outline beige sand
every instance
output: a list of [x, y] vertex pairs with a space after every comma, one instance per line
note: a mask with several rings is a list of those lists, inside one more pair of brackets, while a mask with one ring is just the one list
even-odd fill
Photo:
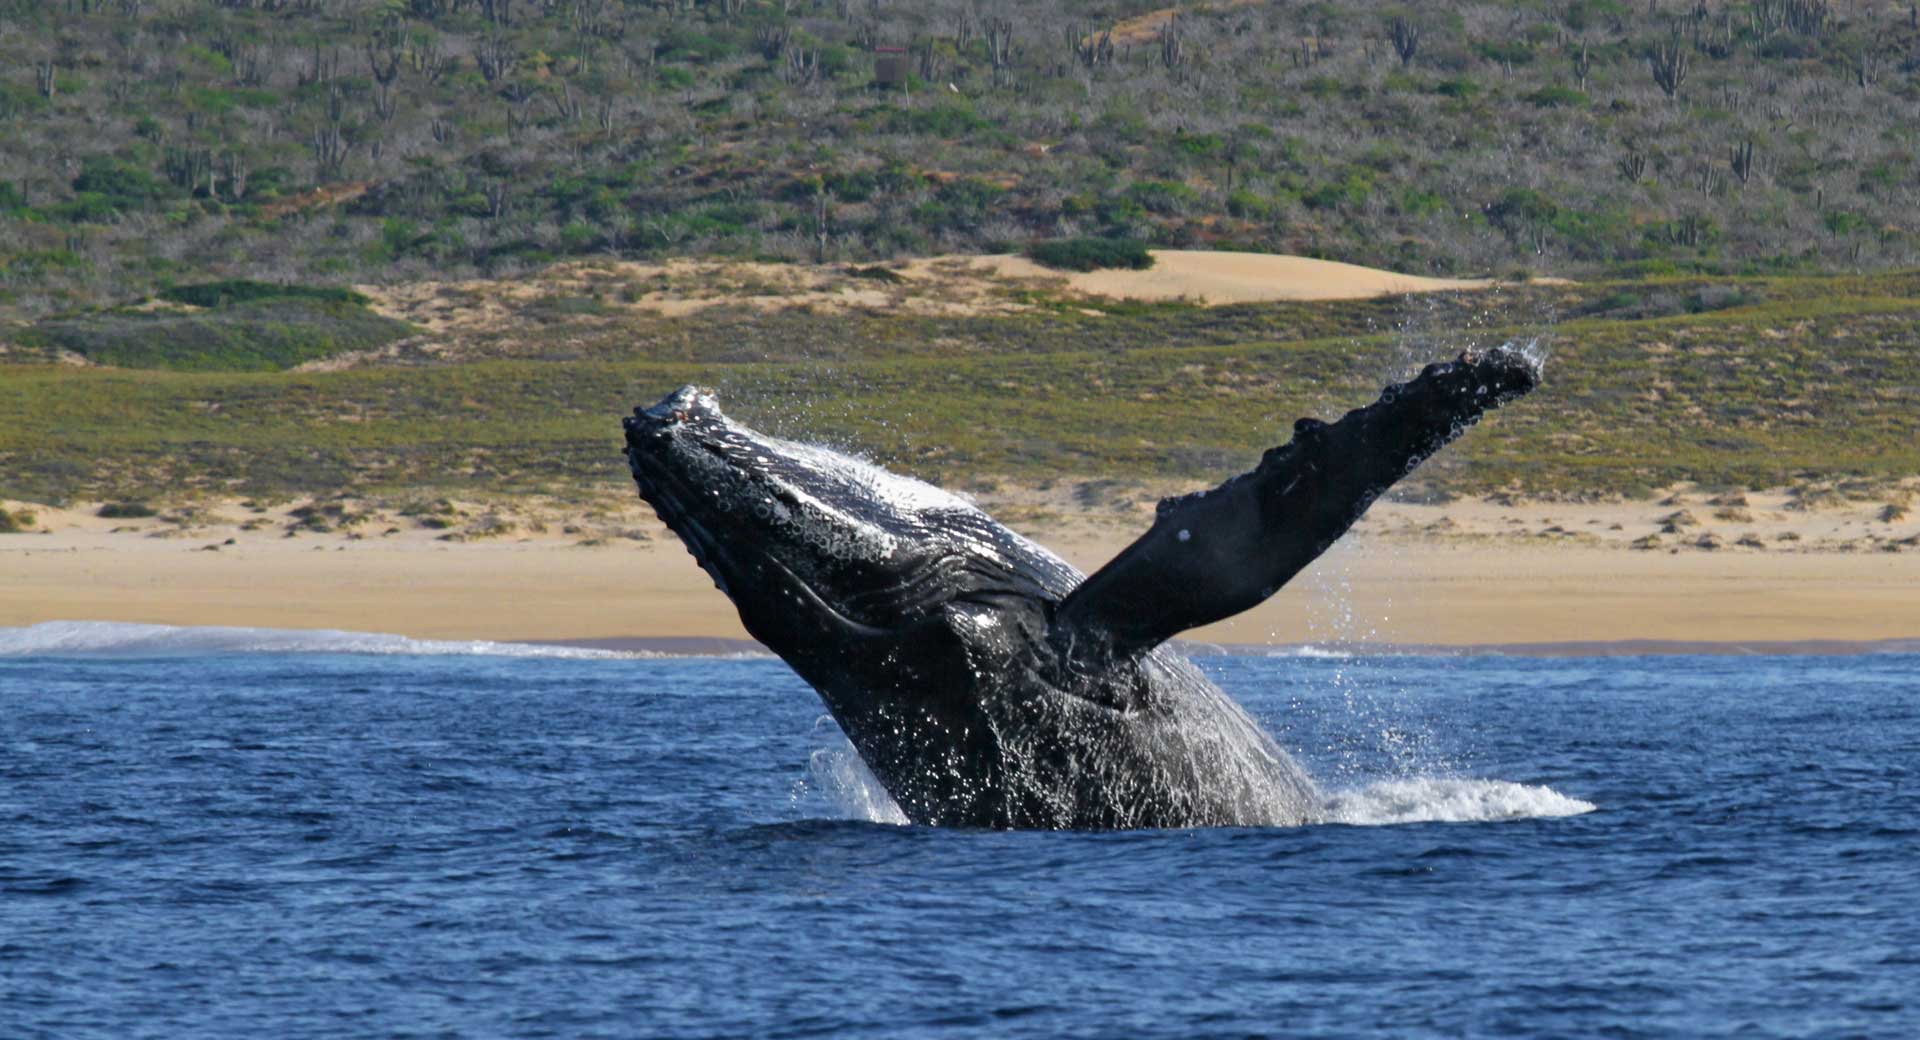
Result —
[[491, 336], [546, 322], [535, 305], [544, 299], [597, 299], [599, 317], [574, 315], [571, 322], [618, 321], [623, 314], [682, 317], [720, 306], [836, 313], [850, 310], [937, 316], [1014, 313], [1033, 308], [1026, 296], [1037, 289], [1072, 297], [1157, 301], [1183, 299], [1204, 305], [1369, 298], [1383, 295], [1487, 288], [1490, 281], [1419, 277], [1343, 263], [1292, 256], [1230, 252], [1155, 250], [1156, 265], [1147, 271], [1061, 272], [1012, 255], [934, 257], [883, 265], [891, 279], [862, 276], [879, 269], [848, 266], [681, 259], [649, 263], [608, 260], [572, 261], [513, 278], [414, 282], [388, 286], [359, 285], [377, 311], [416, 324], [425, 334], [370, 355], [325, 359], [308, 367], [331, 368], [400, 353], [438, 354], [457, 351], [466, 337]]
[[[1490, 281], [1420, 277], [1338, 262], [1283, 255], [1206, 251], [1154, 250], [1155, 265], [1145, 271], [1107, 270], [1071, 274], [1065, 279], [1070, 290], [1084, 295], [1148, 301], [1185, 299], [1210, 305], [1265, 302], [1361, 299], [1385, 295], [1488, 288]], [[1020, 257], [980, 258], [1005, 278], [1026, 279], [1058, 274]]]
[[[1797, 510], [1777, 494], [1748, 496], [1748, 506], [1709, 506], [1697, 495], [1676, 501], [1602, 504], [1463, 502], [1425, 506], [1383, 503], [1342, 543], [1265, 606], [1194, 636], [1219, 643], [1385, 642], [1459, 645], [1629, 640], [1864, 640], [1920, 637], [1920, 519], [1881, 520], [1885, 505], [1865, 500]], [[348, 503], [366, 517], [346, 532], [288, 534], [290, 502], [255, 510], [227, 501], [175, 520], [105, 521], [82, 510], [36, 510], [47, 533], [0, 535], [0, 627], [63, 619], [350, 629], [435, 638], [542, 639], [743, 635], [730, 605], [642, 507], [613, 497], [597, 503], [456, 504], [455, 527], [439, 531], [392, 513]], [[1073, 487], [1002, 491], [988, 504], [1086, 570], [1100, 565], [1144, 526], [1152, 490], [1069, 513]], [[1681, 510], [1700, 517], [1681, 534], [1657, 534]], [[1651, 534], [1663, 540], [1659, 549], [1628, 548]]]

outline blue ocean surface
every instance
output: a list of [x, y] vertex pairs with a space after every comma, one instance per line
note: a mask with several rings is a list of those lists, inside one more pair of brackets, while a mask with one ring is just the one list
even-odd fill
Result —
[[1299, 828], [1093, 833], [1008, 833], [901, 826], [807, 686], [774, 659], [667, 659], [372, 636], [73, 625], [0, 630], [0, 1037], [904, 1037], [1575, 1036], [1910, 1037], [1920, 1034], [1920, 659], [1912, 656], [1571, 658], [1274, 656], [1200, 659], [1312, 771], [1337, 822]]

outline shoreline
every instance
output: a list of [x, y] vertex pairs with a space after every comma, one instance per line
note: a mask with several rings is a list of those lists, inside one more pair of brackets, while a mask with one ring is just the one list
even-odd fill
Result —
[[[1269, 601], [1235, 618], [1188, 633], [1188, 641], [1246, 654], [1365, 647], [1365, 652], [1503, 653], [1518, 656], [1576, 656], [1633, 653], [1907, 653], [1920, 638], [1920, 519], [1887, 503], [1887, 493], [1857, 500], [1792, 498], [1785, 492], [1707, 493], [1681, 488], [1655, 500], [1584, 503], [1527, 501], [1503, 495], [1438, 503], [1378, 502], [1353, 531]], [[154, 517], [102, 518], [92, 502], [58, 510], [36, 505], [33, 533], [0, 535], [0, 628], [62, 620], [379, 632], [417, 639], [577, 644], [640, 640], [650, 649], [684, 645], [732, 646], [747, 637], [733, 608], [643, 503], [614, 492], [571, 498], [367, 502], [349, 499], [204, 500], [158, 508]], [[1149, 525], [1156, 495], [1180, 489], [1063, 480], [1051, 488], [994, 486], [981, 506], [1085, 572], [1094, 572]]]
[[[1339, 659], [1373, 657], [1469, 657], [1586, 658], [1676, 656], [1827, 656], [1920, 655], [1920, 636], [1901, 639], [1863, 640], [1735, 641], [1631, 640], [1584, 642], [1484, 644], [1397, 644], [1369, 643], [1295, 644], [1220, 644], [1175, 640], [1173, 648], [1190, 657], [1275, 657], [1309, 659]], [[661, 639], [644, 637], [619, 637], [598, 639], [524, 640], [508, 641], [528, 645], [647, 654], [660, 657], [731, 657], [774, 654], [755, 641], [714, 638]]]
[[[753, 639], [714, 637], [623, 637], [484, 640], [423, 640], [392, 633], [321, 628], [289, 629], [252, 626], [184, 626], [77, 619], [58, 619], [20, 627], [0, 626], [0, 659], [18, 656], [159, 656], [263, 652], [441, 656], [465, 652], [486, 656], [568, 656], [537, 651], [572, 651], [651, 659], [776, 659], [775, 653]], [[1390, 657], [1585, 659], [1626, 657], [1843, 656], [1920, 655], [1920, 637], [1876, 640], [1710, 641], [1636, 639], [1605, 641], [1486, 644], [1406, 644], [1367, 642], [1280, 644], [1213, 643], [1176, 639], [1167, 645], [1188, 658], [1255, 657], [1334, 661]], [[33, 637], [37, 628], [50, 629], [37, 644]]]

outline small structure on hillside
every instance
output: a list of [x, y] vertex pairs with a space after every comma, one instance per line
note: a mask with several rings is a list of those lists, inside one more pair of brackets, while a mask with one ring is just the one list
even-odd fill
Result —
[[898, 86], [904, 89], [908, 82], [908, 51], [902, 47], [874, 47], [875, 60], [874, 85], [885, 88]]

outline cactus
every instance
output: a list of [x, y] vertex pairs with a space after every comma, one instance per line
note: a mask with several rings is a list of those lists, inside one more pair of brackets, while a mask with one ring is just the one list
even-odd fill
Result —
[[1409, 65], [1417, 53], [1422, 35], [1421, 28], [1404, 16], [1395, 16], [1390, 22], [1390, 35], [1396, 53], [1404, 66]]
[[1754, 148], [1751, 140], [1747, 140], [1731, 148], [1731, 166], [1735, 175], [1743, 185], [1749, 181], [1754, 169]]
[[1669, 41], [1655, 45], [1649, 59], [1653, 79], [1669, 99], [1675, 97], [1688, 72], [1690, 55], [1676, 31]]

